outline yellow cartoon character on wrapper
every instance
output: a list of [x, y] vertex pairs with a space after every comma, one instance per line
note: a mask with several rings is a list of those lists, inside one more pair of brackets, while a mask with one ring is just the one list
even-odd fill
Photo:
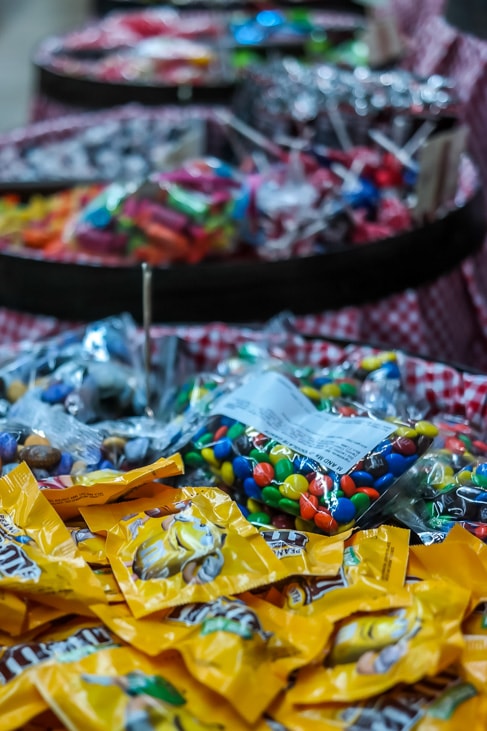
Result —
[[335, 636], [333, 647], [328, 658], [328, 666], [333, 667], [340, 664], [355, 662], [357, 674], [385, 673], [407, 652], [408, 640], [415, 636], [421, 627], [421, 620], [414, 608], [408, 607], [394, 610], [386, 614], [373, 615], [369, 614], [356, 618], [342, 625]]
[[[221, 549], [225, 540], [225, 533], [215, 525], [184, 513], [166, 516], [161, 524], [162, 533], [151, 536], [140, 544], [136, 551], [132, 567], [135, 575], [143, 580], [168, 578], [180, 572], [186, 582], [206, 583], [213, 580], [221, 571], [224, 561]], [[157, 517], [157, 510], [149, 511], [150, 517]]]
[[124, 731], [170, 731], [175, 728], [181, 731], [221, 731], [221, 725], [213, 723], [206, 724], [201, 722], [185, 709], [186, 699], [169, 681], [159, 675], [153, 674], [149, 675], [137, 669], [123, 675], [115, 676], [91, 675], [86, 673], [81, 676], [81, 682], [104, 687], [117, 686], [128, 699], [124, 713]]

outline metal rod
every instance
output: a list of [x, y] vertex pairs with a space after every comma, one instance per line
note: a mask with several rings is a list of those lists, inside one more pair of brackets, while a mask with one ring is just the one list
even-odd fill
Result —
[[154, 413], [150, 405], [151, 397], [150, 379], [151, 367], [151, 338], [150, 331], [152, 320], [152, 270], [147, 262], [142, 262], [142, 271], [143, 279], [142, 283], [143, 305], [144, 352], [144, 367], [145, 383], [146, 401], [145, 412], [148, 417], [153, 418]]

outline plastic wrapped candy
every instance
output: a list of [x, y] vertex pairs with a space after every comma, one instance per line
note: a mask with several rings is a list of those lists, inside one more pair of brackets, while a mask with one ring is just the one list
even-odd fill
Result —
[[270, 372], [250, 379], [231, 393], [215, 401], [209, 421], [196, 432], [182, 453], [187, 468], [202, 469], [202, 480], [212, 474], [217, 483], [224, 485], [239, 502], [248, 497], [301, 518], [309, 523], [310, 529], [332, 534], [353, 526], [360, 515], [391, 486], [400, 475], [406, 472], [429, 447], [438, 430], [430, 421], [404, 423], [399, 420], [382, 421], [376, 418], [353, 416], [349, 418], [320, 412], [282, 374]]
[[142, 184], [125, 185], [113, 184], [107, 187], [78, 214], [67, 235], [77, 248], [102, 255], [111, 254], [129, 257], [135, 261], [147, 261], [155, 265], [165, 265], [177, 262], [195, 263], [209, 257], [227, 255], [233, 251], [237, 243], [237, 223], [245, 214], [248, 204], [248, 195], [246, 183], [229, 165], [214, 157], [190, 160], [180, 168], [152, 176]]

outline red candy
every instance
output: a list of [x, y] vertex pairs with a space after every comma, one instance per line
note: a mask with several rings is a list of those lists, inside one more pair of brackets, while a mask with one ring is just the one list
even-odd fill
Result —
[[301, 517], [305, 520], [312, 520], [317, 512], [318, 508], [319, 508], [318, 497], [306, 493], [301, 495], [299, 499], [300, 509], [300, 513]]
[[322, 530], [331, 533], [335, 532], [338, 528], [338, 524], [331, 514], [329, 510], [319, 505], [318, 509], [313, 518], [316, 526]]
[[308, 489], [310, 494], [314, 496], [320, 497], [329, 491], [333, 489], [333, 482], [332, 478], [328, 475], [317, 475], [312, 481], [309, 485]]
[[415, 441], [407, 437], [397, 437], [392, 444], [393, 450], [405, 456], [411, 456], [417, 452], [417, 447]]
[[226, 425], [221, 425], [217, 430], [214, 435], [214, 441], [218, 441], [219, 440], [225, 436], [228, 430], [228, 426]]
[[346, 497], [351, 497], [357, 490], [356, 484], [351, 476], [347, 475], [343, 475], [340, 479], [340, 489], [342, 490]]
[[458, 454], [463, 454], [466, 449], [466, 445], [462, 440], [457, 437], [448, 437], [445, 441], [445, 448], [453, 453]]
[[380, 493], [374, 488], [368, 487], [361, 487], [357, 488], [356, 492], [365, 494], [369, 497], [371, 501], [375, 501], [376, 500], [380, 497]]
[[270, 485], [274, 477], [275, 472], [273, 465], [267, 462], [261, 462], [254, 466], [253, 473], [253, 477], [255, 481], [259, 487], [264, 487]]

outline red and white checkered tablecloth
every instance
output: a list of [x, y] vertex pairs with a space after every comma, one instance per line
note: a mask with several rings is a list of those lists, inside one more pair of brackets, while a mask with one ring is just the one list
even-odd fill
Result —
[[[272, 342], [279, 353], [295, 364], [326, 368], [348, 362], [358, 366], [363, 358], [380, 350], [370, 345], [342, 344], [317, 337], [307, 338], [300, 333], [270, 333], [264, 329], [232, 326], [221, 323], [208, 323], [207, 325], [185, 326], [155, 326], [152, 332], [155, 343], [164, 335], [177, 335], [185, 342], [185, 353], [194, 359], [195, 368], [202, 370], [211, 370], [221, 361], [234, 355], [238, 347], [249, 342], [261, 342], [272, 348]], [[487, 429], [487, 374], [478, 374], [455, 366], [405, 353], [399, 349], [397, 355], [404, 386], [415, 399], [427, 401], [433, 411], [446, 413], [466, 418], [484, 433]]]

